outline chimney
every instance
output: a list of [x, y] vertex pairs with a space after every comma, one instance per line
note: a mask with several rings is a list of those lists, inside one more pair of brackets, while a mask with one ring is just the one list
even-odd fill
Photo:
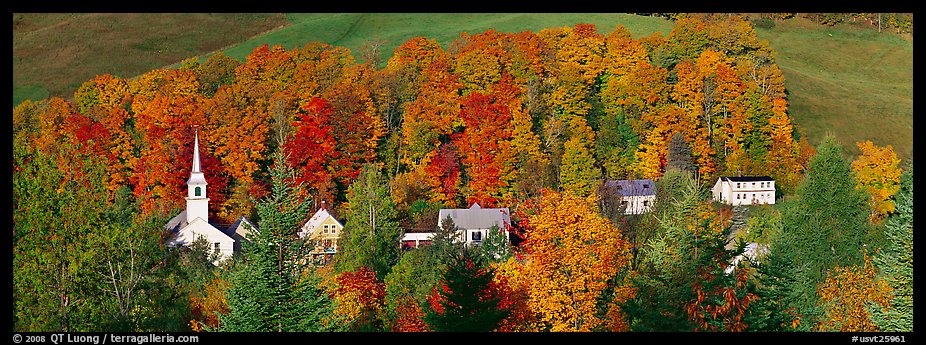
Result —
[[324, 200], [322, 200], [321, 203], [321, 210], [325, 210], [326, 208], [326, 204]]

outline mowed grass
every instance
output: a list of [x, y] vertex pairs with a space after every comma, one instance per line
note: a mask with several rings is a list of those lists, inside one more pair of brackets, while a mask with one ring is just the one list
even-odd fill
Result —
[[790, 113], [799, 129], [807, 135], [810, 143], [815, 145], [828, 133], [832, 133], [842, 144], [852, 159], [860, 153], [854, 142], [868, 140], [880, 146], [891, 144], [901, 160], [910, 161], [913, 153], [913, 43], [899, 36], [848, 24], [830, 27], [809, 24], [801, 18], [795, 18], [790, 21], [779, 23], [772, 29], [757, 29], [758, 35], [768, 41], [777, 55], [777, 61], [785, 77], [785, 85], [789, 92]]
[[130, 78], [192, 56], [212, 52], [289, 23], [283, 14], [127, 14], [72, 14], [21, 13], [13, 15], [13, 106], [27, 99], [37, 100], [52, 96], [71, 98], [80, 85], [97, 75], [109, 73], [119, 77]]
[[265, 44], [282, 46], [287, 49], [301, 47], [309, 42], [316, 41], [346, 47], [359, 59], [364, 46], [373, 41], [382, 41], [379, 56], [382, 66], [396, 48], [413, 37], [423, 36], [437, 40], [445, 49], [464, 32], [475, 34], [491, 29], [501, 32], [515, 33], [529, 30], [537, 32], [545, 28], [572, 26], [578, 23], [588, 23], [596, 25], [600, 33], [608, 34], [619, 24], [624, 25], [637, 38], [648, 36], [658, 31], [666, 36], [675, 25], [665, 19], [624, 14], [584, 13], [555, 14], [551, 13], [454, 14], [446, 13], [365, 13], [329, 14], [288, 14], [291, 25], [224, 50], [225, 54], [242, 61], [255, 48]]

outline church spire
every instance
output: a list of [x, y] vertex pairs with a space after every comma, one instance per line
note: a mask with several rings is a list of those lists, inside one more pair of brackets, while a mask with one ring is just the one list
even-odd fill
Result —
[[193, 158], [192, 172], [196, 173], [197, 172], [201, 172], [200, 158], [199, 154], [198, 135], [198, 125], [196, 128], [194, 147]]

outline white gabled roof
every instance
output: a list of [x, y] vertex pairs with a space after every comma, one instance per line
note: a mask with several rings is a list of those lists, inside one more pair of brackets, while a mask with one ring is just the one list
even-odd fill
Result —
[[328, 212], [326, 208], [323, 206], [307, 221], [301, 229], [299, 233], [299, 237], [305, 237], [312, 234], [313, 232], [321, 226], [323, 222], [327, 220], [329, 217], [334, 220], [339, 227], [343, 228], [343, 224], [342, 224]]

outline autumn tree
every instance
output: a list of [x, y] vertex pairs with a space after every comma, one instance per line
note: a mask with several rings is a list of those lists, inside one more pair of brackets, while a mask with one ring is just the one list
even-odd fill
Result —
[[856, 142], [861, 153], [852, 163], [853, 172], [857, 183], [856, 188], [866, 191], [871, 197], [869, 203], [871, 207], [871, 220], [880, 223], [887, 215], [895, 210], [894, 202], [890, 199], [899, 189], [901, 170], [898, 166], [900, 160], [895, 154], [891, 145], [880, 147], [875, 145], [870, 141]]
[[575, 117], [571, 125], [572, 137], [564, 145], [560, 175], [560, 185], [564, 191], [580, 197], [585, 197], [595, 192], [601, 173], [593, 156], [594, 140], [594, 134], [583, 118]]
[[[301, 108], [294, 126], [295, 132], [290, 140], [283, 147], [289, 154], [290, 161], [297, 173], [296, 181], [310, 188], [316, 199], [323, 200], [333, 203], [336, 191], [330, 168], [330, 163], [338, 158], [340, 153], [337, 149], [335, 140], [332, 134], [332, 129], [331, 107], [324, 99], [316, 98]], [[308, 191], [298, 191], [304, 193]]]
[[[604, 315], [598, 312], [597, 303], [613, 277], [619, 273], [629, 262], [629, 247], [609, 220], [598, 215], [597, 202], [594, 195], [585, 198], [553, 192], [546, 192], [541, 199], [539, 213], [530, 216], [524, 249], [528, 257], [523, 273], [523, 279], [531, 282], [528, 305], [531, 310], [538, 315], [541, 329], [552, 331], [587, 331], [599, 329], [604, 325]], [[563, 232], [564, 227], [575, 231]], [[618, 304], [624, 301], [611, 301]]]
[[385, 284], [377, 279], [374, 271], [367, 267], [362, 267], [355, 271], [342, 273], [336, 277], [335, 283], [332, 287], [332, 298], [334, 302], [333, 313], [329, 318], [340, 324], [340, 328], [349, 331], [378, 331], [384, 329], [380, 316], [383, 312], [385, 293]]
[[668, 147], [666, 170], [673, 169], [691, 174], [695, 173], [695, 168], [691, 158], [690, 148], [684, 138], [680, 133], [676, 133], [671, 138]]
[[871, 332], [880, 330], [871, 319], [868, 307], [872, 305], [883, 308], [889, 305], [891, 290], [886, 280], [876, 280], [877, 270], [866, 254], [863, 266], [837, 267], [827, 273], [827, 277], [819, 286], [819, 302], [822, 306], [824, 315], [817, 329], [824, 331], [855, 332]]

